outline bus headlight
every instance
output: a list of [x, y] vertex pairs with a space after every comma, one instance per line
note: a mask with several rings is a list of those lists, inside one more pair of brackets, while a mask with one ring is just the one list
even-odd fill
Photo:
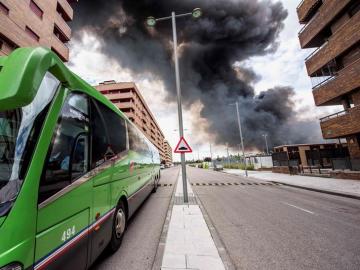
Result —
[[1, 268], [0, 269], [1, 270], [22, 270], [23, 268], [21, 264], [19, 263], [12, 263], [8, 265]]

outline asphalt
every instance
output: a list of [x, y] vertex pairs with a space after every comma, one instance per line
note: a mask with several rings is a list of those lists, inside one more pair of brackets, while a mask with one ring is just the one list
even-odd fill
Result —
[[91, 268], [91, 270], [142, 270], [151, 269], [155, 258], [160, 238], [173, 191], [175, 187], [175, 183], [180, 169], [175, 167], [163, 170], [161, 172], [160, 186], [156, 193], [150, 195], [130, 221], [120, 249], [114, 254], [110, 256], [104, 253], [99, 258]]
[[232, 261], [237, 269], [328, 269], [360, 269], [360, 201], [352, 199], [290, 187], [272, 184], [264, 185], [263, 181], [252, 180], [239, 176], [235, 176], [203, 169], [188, 168], [188, 176], [195, 192], [199, 197], [210, 219], [226, 249]]

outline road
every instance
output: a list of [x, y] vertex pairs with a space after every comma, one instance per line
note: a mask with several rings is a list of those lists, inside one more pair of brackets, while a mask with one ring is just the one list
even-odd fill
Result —
[[[116, 253], [111, 256], [103, 254], [90, 269], [95, 270], [142, 270], [151, 269], [153, 263], [156, 255], [160, 237], [170, 201], [177, 177], [179, 172], [178, 168], [171, 168], [161, 171], [162, 175], [160, 181], [161, 187], [159, 187], [156, 193], [150, 195], [130, 221], [120, 249]], [[167, 186], [162, 186], [167, 183]]]
[[[202, 169], [188, 168], [188, 176], [194, 190], [201, 202], [231, 260], [237, 269], [264, 269], [268, 270], [277, 269], [324, 269], [329, 270], [350, 269], [360, 269], [360, 201], [290, 187], [273, 185], [243, 177]], [[171, 168], [162, 171], [161, 184], [172, 184], [172, 186], [160, 187], [157, 192], [149, 197], [131, 220], [122, 245], [118, 252], [111, 256], [102, 255], [91, 269], [96, 270], [120, 270], [124, 269], [141, 270], [151, 269], [154, 261], [164, 223], [179, 170], [179, 168]]]
[[195, 192], [199, 197], [219, 235], [229, 255], [237, 269], [327, 269], [360, 269], [360, 201], [283, 186], [269, 185], [262, 185], [262, 181], [249, 180], [244, 177], [229, 175], [224, 173], [194, 168], [188, 168], [188, 176]]

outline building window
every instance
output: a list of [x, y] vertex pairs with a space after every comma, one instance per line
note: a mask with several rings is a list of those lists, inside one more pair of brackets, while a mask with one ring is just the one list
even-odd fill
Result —
[[43, 17], [43, 13], [44, 13], [36, 3], [32, 0], [30, 2], [30, 8], [41, 20]]
[[120, 90], [109, 90], [109, 94], [120, 94]]
[[2, 3], [0, 1], [0, 12], [4, 13], [6, 15], [10, 14], [9, 13], [9, 8], [6, 7], [8, 6], [6, 6]]
[[26, 25], [25, 31], [30, 37], [39, 42], [40, 38], [36, 33], [27, 26]]
[[71, 21], [71, 19], [65, 11], [63, 7], [58, 3], [57, 4], [57, 9], [56, 9], [58, 13], [63, 19], [66, 22]]
[[69, 40], [63, 33], [57, 25], [55, 23], [53, 32], [56, 37], [61, 41], [64, 43], [68, 42]]

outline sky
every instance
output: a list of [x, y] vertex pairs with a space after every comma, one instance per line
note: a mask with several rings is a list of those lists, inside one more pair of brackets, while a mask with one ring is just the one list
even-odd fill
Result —
[[[275, 53], [264, 56], [251, 58], [240, 65], [250, 66], [261, 78], [253, 85], [257, 93], [277, 86], [291, 86], [296, 90], [295, 101], [298, 118], [305, 119], [318, 119], [340, 109], [333, 107], [315, 107], [311, 89], [311, 83], [306, 71], [304, 60], [313, 50], [301, 50], [298, 38], [298, 33], [302, 26], [298, 22], [296, 10], [299, 1], [293, 0], [281, 0], [289, 15], [285, 21], [285, 27], [279, 37], [279, 47]], [[114, 80], [123, 82], [134, 81], [137, 85], [170, 144], [174, 148], [179, 140], [178, 127], [177, 105], [164, 100], [166, 92], [163, 83], [150, 74], [135, 75], [131, 70], [123, 68], [117, 63], [101, 53], [100, 49], [102, 45], [100, 40], [84, 32], [78, 39], [73, 39], [70, 44], [70, 57], [69, 68], [92, 85], [107, 80]], [[185, 137], [195, 152], [187, 155], [187, 159], [195, 159], [210, 156], [210, 145], [211, 145], [213, 157], [227, 155], [227, 145], [214, 145], [211, 141], [211, 135], [205, 143], [201, 136], [202, 131], [191, 124], [191, 117], [198, 117], [202, 105], [198, 103], [190, 107], [183, 107]], [[237, 154], [239, 149], [229, 149], [229, 154]], [[175, 161], [179, 160], [178, 154], [173, 154]], [[234, 124], [236, 124], [236, 116], [234, 111]], [[318, 131], [320, 134], [320, 125]], [[269, 140], [271, 146], [271, 137]]]

